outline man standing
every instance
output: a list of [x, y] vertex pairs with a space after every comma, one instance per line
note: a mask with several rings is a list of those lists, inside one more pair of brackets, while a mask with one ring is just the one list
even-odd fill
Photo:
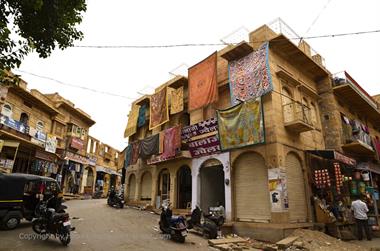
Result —
[[359, 196], [358, 195], [352, 203], [351, 208], [353, 210], [354, 216], [357, 226], [357, 236], [359, 240], [363, 240], [363, 227], [366, 234], [367, 240], [371, 240], [371, 236], [369, 227], [368, 223], [368, 219], [367, 212], [369, 211], [367, 206], [366, 203], [361, 200]]

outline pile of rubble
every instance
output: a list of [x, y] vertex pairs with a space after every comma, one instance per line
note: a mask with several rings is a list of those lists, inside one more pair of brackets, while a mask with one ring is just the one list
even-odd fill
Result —
[[232, 235], [221, 239], [209, 240], [209, 245], [217, 249], [224, 251], [253, 251], [257, 250], [272, 251], [282, 250], [289, 251], [316, 251], [314, 250], [333, 251], [339, 250], [346, 251], [362, 251], [369, 250], [365, 248], [352, 243], [345, 242], [327, 235], [321, 232], [304, 229], [297, 229], [292, 234], [292, 235], [274, 244], [259, 241], [248, 238], [243, 238]]

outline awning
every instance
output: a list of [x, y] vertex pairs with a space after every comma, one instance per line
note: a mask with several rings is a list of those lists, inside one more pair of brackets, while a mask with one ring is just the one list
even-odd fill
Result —
[[361, 170], [369, 171], [377, 174], [380, 174], [380, 165], [375, 164], [370, 162], [361, 162], [357, 165], [356, 169]]
[[307, 152], [317, 156], [323, 157], [323, 158], [336, 160], [348, 165], [355, 166], [356, 164], [356, 160], [346, 156], [336, 151], [330, 150], [309, 150], [311, 151], [307, 151]]
[[97, 165], [96, 168], [96, 172], [102, 172], [107, 173], [111, 175], [114, 175], [121, 176], [123, 175], [119, 173], [114, 170], [113, 170], [109, 168]]

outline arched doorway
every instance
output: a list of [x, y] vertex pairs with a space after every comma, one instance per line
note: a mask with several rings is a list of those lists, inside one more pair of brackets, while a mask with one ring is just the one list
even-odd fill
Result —
[[158, 192], [157, 196], [158, 195], [156, 202], [156, 206], [161, 206], [162, 204], [165, 200], [169, 200], [170, 202], [170, 174], [168, 170], [169, 169], [162, 169], [158, 177], [158, 184], [157, 182], [158, 187], [157, 192]]
[[177, 208], [182, 209], [186, 209], [191, 202], [192, 198], [192, 180], [191, 171], [189, 167], [187, 166], [183, 166], [178, 170], [177, 175]]
[[268, 180], [268, 171], [263, 157], [256, 153], [250, 152], [241, 154], [235, 161], [233, 166], [234, 178], [234, 187], [235, 201], [234, 199], [235, 207], [235, 217], [237, 221], [243, 221], [266, 222], [270, 220], [271, 213], [269, 197]]
[[302, 169], [302, 165], [298, 157], [293, 153], [289, 153], [286, 157], [285, 165], [287, 174], [288, 195], [289, 201], [289, 218], [290, 222], [306, 222], [307, 216], [307, 208], [305, 192], [305, 188], [304, 177]]
[[210, 207], [214, 207], [222, 205], [225, 208], [225, 199], [224, 172], [222, 163], [218, 160], [214, 159], [209, 159], [202, 164], [200, 170], [199, 176], [200, 182], [200, 206], [203, 211], [204, 212], [208, 213]]
[[93, 187], [94, 181], [94, 174], [92, 168], [88, 168], [87, 176], [86, 185], [86, 186], [91, 187]]
[[136, 178], [134, 174], [132, 174], [129, 176], [128, 189], [128, 199], [129, 201], [133, 201], [135, 200], [136, 182]]
[[142, 201], [146, 201], [150, 203], [152, 200], [152, 176], [150, 172], [146, 172], [142, 175], [141, 180], [141, 196], [140, 200]]

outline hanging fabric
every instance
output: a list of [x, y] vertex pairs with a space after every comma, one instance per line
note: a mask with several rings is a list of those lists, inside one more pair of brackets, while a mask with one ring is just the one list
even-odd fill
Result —
[[217, 81], [217, 51], [204, 60], [188, 69], [188, 73], [189, 97], [189, 112], [203, 107], [209, 104], [216, 102], [218, 98]]
[[152, 136], [151, 136], [144, 139], [140, 141], [140, 156], [142, 159], [146, 159], [153, 155], [157, 155], [159, 152], [159, 134], [157, 134]]
[[176, 149], [180, 148], [181, 146], [181, 134], [180, 136], [181, 131], [179, 126], [177, 126], [165, 130], [164, 133], [164, 150], [162, 154], [163, 157], [165, 158], [174, 157], [176, 154]]
[[183, 98], [184, 98], [183, 91], [184, 89], [182, 85], [180, 88], [171, 90], [171, 105], [170, 114], [175, 114], [183, 111], [184, 107]]
[[136, 141], [132, 143], [132, 153], [131, 158], [130, 165], [134, 165], [136, 164], [139, 157], [140, 145], [140, 141]]
[[169, 121], [168, 105], [167, 88], [164, 88], [159, 91], [152, 95], [151, 94], [150, 101], [150, 113], [149, 130], [151, 130]]
[[223, 150], [246, 146], [259, 143], [264, 143], [264, 129], [263, 116], [261, 102], [261, 98], [245, 102], [228, 109], [217, 111], [218, 117], [218, 123], [221, 148]]
[[163, 153], [164, 149], [164, 143], [165, 135], [165, 131], [161, 131], [159, 134], [159, 152], [160, 154]]
[[127, 168], [130, 164], [132, 156], [132, 146], [130, 143], [125, 150], [125, 155], [124, 168]]
[[130, 112], [128, 116], [128, 121], [127, 126], [124, 132], [124, 138], [126, 138], [136, 133], [137, 127], [137, 121], [139, 113], [139, 107], [141, 106], [136, 105], [132, 105], [131, 111]]
[[269, 43], [266, 42], [257, 50], [247, 55], [242, 58], [229, 62], [229, 75], [231, 94], [231, 102], [233, 106], [237, 104], [254, 98], [259, 97], [273, 90], [273, 86], [270, 71], [268, 60]]
[[147, 106], [148, 105], [144, 104], [140, 106], [139, 111], [137, 126], [140, 127], [144, 126], [146, 122], [146, 110]]

